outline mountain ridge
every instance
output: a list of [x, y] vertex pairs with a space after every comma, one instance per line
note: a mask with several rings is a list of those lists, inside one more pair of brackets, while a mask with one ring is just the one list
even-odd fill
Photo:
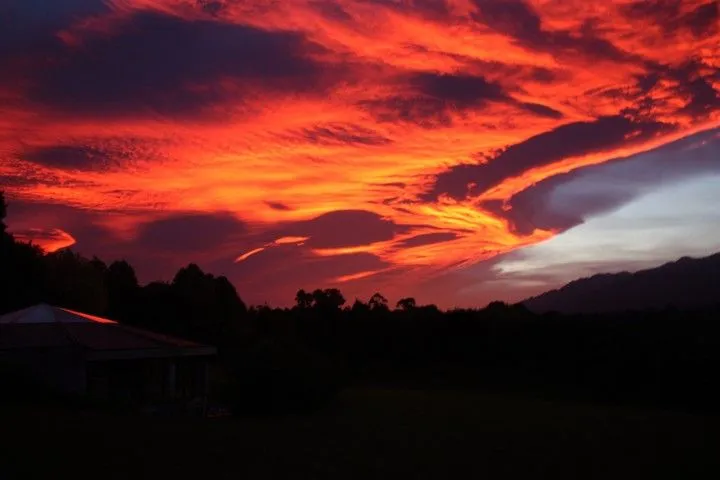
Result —
[[695, 258], [685, 256], [659, 266], [634, 272], [623, 271], [615, 273], [603, 273], [574, 280], [561, 287], [524, 300], [520, 302], [530, 310], [539, 313], [554, 311], [562, 313], [607, 313], [626, 310], [660, 309], [670, 307], [685, 309], [700, 308], [720, 304], [720, 252], [705, 257]]

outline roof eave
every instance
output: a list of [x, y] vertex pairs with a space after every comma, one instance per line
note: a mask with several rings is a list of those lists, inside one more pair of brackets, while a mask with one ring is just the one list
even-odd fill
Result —
[[111, 350], [91, 350], [86, 353], [86, 359], [89, 361], [115, 360], [126, 360], [152, 358], [192, 357], [203, 356], [215, 356], [217, 353], [217, 348], [208, 346], [203, 346], [199, 347], [179, 348], [166, 349], [164, 348], [150, 349], [133, 349]]

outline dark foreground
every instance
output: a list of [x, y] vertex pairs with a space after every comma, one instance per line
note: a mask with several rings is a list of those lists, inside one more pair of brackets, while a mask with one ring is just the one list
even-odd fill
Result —
[[163, 419], [23, 405], [0, 404], [0, 478], [7, 480], [18, 478], [252, 478], [366, 479], [375, 478], [572, 478], [576, 479], [661, 478], [720, 478], [720, 418], [662, 411], [582, 405], [472, 393], [364, 389], [344, 391], [336, 405], [315, 415], [259, 418]]

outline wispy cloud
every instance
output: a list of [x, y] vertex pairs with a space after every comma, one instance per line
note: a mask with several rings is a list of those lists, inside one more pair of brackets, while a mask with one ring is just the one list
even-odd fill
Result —
[[[362, 283], [362, 275], [392, 267], [410, 292], [432, 275], [469, 266], [548, 239], [579, 222], [553, 203], [531, 203], [546, 182], [561, 183], [575, 172], [656, 149], [688, 136], [720, 127], [717, 3], [700, 0], [611, 2], [504, 0], [403, 1], [299, 0], [280, 2], [211, 0], [86, 0], [52, 3], [42, 16], [32, 2], [14, 2], [0, 13], [10, 26], [0, 33], [0, 178], [12, 201], [64, 206], [72, 212], [62, 217], [11, 217], [20, 228], [60, 229], [74, 236], [81, 251], [161, 259], [169, 267], [200, 257], [219, 271], [238, 272], [253, 267], [260, 276], [286, 275], [289, 282], [312, 277], [318, 282]], [[650, 189], [693, 171], [692, 163], [669, 170], [668, 177], [646, 183]], [[324, 268], [299, 272], [311, 262]]]

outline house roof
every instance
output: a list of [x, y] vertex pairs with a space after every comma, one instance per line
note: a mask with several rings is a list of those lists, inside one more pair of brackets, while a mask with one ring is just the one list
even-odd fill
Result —
[[0, 350], [36, 348], [78, 348], [83, 350], [89, 359], [109, 359], [203, 355], [214, 355], [217, 349], [205, 345], [124, 325], [108, 319], [45, 304], [40, 304], [28, 308], [0, 316]]

